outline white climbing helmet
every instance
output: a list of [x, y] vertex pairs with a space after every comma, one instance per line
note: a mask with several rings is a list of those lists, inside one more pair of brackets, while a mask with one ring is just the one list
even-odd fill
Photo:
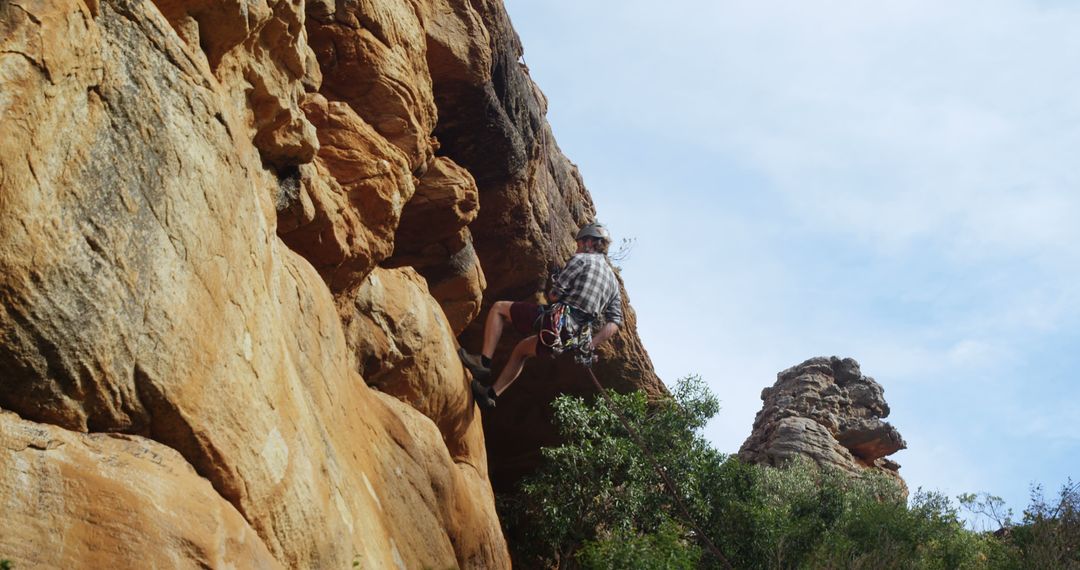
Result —
[[600, 239], [610, 244], [611, 239], [610, 234], [605, 226], [597, 222], [596, 222], [585, 225], [581, 228], [576, 235], [575, 240], [579, 240], [590, 237], [596, 239]]

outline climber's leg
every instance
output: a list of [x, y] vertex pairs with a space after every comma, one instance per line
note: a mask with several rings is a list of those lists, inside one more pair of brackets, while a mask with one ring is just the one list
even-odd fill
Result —
[[536, 355], [537, 351], [537, 336], [533, 335], [524, 339], [517, 344], [512, 352], [508, 361], [500, 373], [498, 378], [493, 387], [496, 395], [502, 394], [517, 378], [520, 374], [527, 359]]
[[481, 353], [483, 357], [490, 359], [494, 356], [494, 352], [500, 339], [506, 323], [511, 321], [511, 314], [510, 309], [514, 302], [508, 301], [496, 301], [488, 312], [485, 324], [483, 345]]

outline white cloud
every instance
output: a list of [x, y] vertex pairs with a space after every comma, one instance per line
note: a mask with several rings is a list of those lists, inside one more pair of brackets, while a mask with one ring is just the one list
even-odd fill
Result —
[[982, 366], [992, 362], [998, 351], [989, 343], [984, 341], [969, 339], [965, 339], [956, 343], [948, 352], [948, 358], [955, 365], [963, 367]]
[[[1070, 215], [1080, 211], [1080, 174], [1072, 154], [1080, 145], [1080, 74], [1074, 60], [1080, 52], [1080, 36], [1073, 33], [1080, 12], [1016, 2], [790, 2], [674, 2], [659, 11], [654, 3], [632, 2], [591, 8], [605, 13], [609, 29], [590, 29], [581, 55], [586, 61], [575, 80], [604, 89], [604, 97], [592, 100], [595, 115], [675, 138], [680, 144], [713, 149], [737, 157], [769, 179], [793, 211], [895, 250], [927, 238], [937, 239], [945, 252], [963, 258], [985, 257], [995, 251], [1028, 252], [1080, 243], [1080, 234]], [[1078, 253], [1074, 245], [1061, 253]]]

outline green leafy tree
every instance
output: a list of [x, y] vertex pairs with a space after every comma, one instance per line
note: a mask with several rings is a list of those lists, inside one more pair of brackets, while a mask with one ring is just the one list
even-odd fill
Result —
[[[589, 404], [578, 398], [562, 397], [553, 402], [556, 422], [567, 444], [542, 450], [546, 461], [543, 468], [523, 482], [520, 493], [505, 502], [502, 510], [518, 554], [529, 565], [572, 567], [579, 552], [586, 544], [593, 544], [588, 560], [598, 560], [599, 543], [617, 538], [625, 543], [638, 536], [643, 544], [675, 544], [668, 540], [675, 519], [681, 529], [694, 526], [677, 509], [673, 498], [647, 456], [624, 427], [621, 419], [604, 403]], [[709, 505], [699, 491], [709, 466], [720, 465], [724, 457], [712, 449], [698, 433], [720, 406], [699, 377], [688, 377], [677, 384], [670, 399], [650, 403], [643, 393], [611, 394], [612, 402], [659, 464], [665, 466], [692, 518], [706, 515]], [[692, 537], [681, 548], [694, 549]]]
[[586, 541], [581, 547], [577, 559], [584, 568], [619, 570], [630, 568], [638, 570], [692, 570], [698, 568], [702, 554], [701, 549], [686, 539], [687, 530], [676, 522], [666, 518], [655, 532], [641, 534], [619, 531], [592, 541]]
[[[1077, 486], [1070, 483], [1056, 502], [1048, 503], [1035, 494], [1023, 522], [1005, 537], [965, 529], [951, 500], [938, 493], [916, 492], [910, 501], [895, 481], [878, 474], [854, 475], [818, 467], [808, 460], [793, 462], [784, 468], [749, 465], [713, 450], [700, 434], [704, 425], [718, 410], [718, 402], [698, 376], [679, 380], [670, 398], [650, 403], [642, 393], [611, 396], [613, 404], [632, 429], [632, 434], [603, 399], [592, 404], [566, 396], [554, 402], [555, 418], [566, 444], [543, 450], [545, 465], [522, 483], [519, 494], [501, 498], [500, 508], [517, 564], [523, 567], [590, 568], [782, 568], [952, 569], [973, 568], [1080, 568], [1077, 557], [1078, 509]], [[674, 490], [657, 474], [650, 457], [662, 466]], [[967, 508], [978, 502], [977, 496], [963, 496], [960, 503]], [[995, 513], [1002, 512], [1000, 502], [989, 501]], [[715, 544], [722, 554], [714, 555], [709, 544]]]
[[1022, 524], [1012, 527], [1004, 534], [1007, 541], [1021, 551], [1024, 563], [1033, 568], [1080, 568], [1080, 484], [1070, 479], [1062, 486], [1055, 501], [1048, 502], [1040, 485], [1032, 489], [1030, 502], [1023, 515]]

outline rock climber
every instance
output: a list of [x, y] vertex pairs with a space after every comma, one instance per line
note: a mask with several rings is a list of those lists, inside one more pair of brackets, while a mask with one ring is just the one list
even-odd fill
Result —
[[[619, 284], [607, 257], [611, 234], [601, 223], [590, 223], [581, 228], [576, 235], [577, 250], [562, 270], [553, 275], [552, 286], [546, 294], [549, 306], [527, 301], [497, 301], [489, 310], [485, 323], [481, 355], [470, 354], [459, 348], [460, 359], [473, 376], [471, 387], [477, 402], [484, 408], [494, 408], [497, 399], [519, 376], [527, 359], [534, 356], [549, 357], [584, 332], [584, 346], [590, 356], [593, 350], [609, 339], [618, 331], [623, 319]], [[481, 383], [491, 375], [491, 359], [507, 323], [528, 337], [518, 342], [494, 384], [489, 387]], [[595, 329], [601, 316], [604, 324]]]

